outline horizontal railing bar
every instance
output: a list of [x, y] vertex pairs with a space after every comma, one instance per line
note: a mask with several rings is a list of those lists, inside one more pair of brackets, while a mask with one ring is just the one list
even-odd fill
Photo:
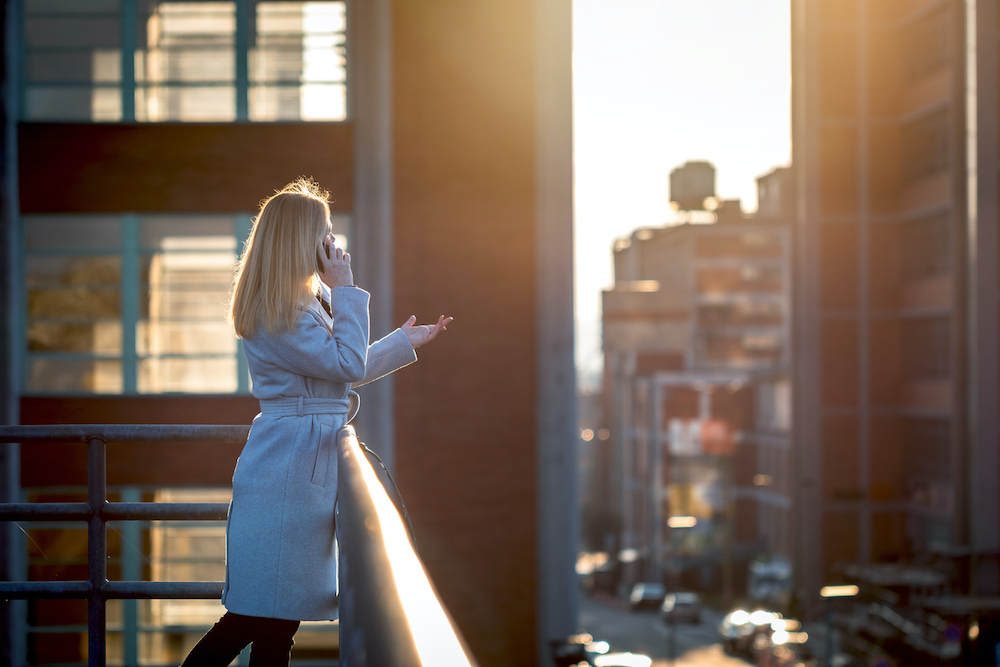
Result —
[[[331, 664], [337, 664], [335, 660], [333, 663], [328, 659], [302, 659], [296, 658], [295, 663], [297, 667], [329, 667]], [[74, 663], [45, 663], [45, 667], [82, 667], [79, 661]], [[177, 663], [164, 663], [160, 664], [154, 663], [144, 663], [144, 667], [177, 667]], [[186, 625], [182, 627], [186, 630], [194, 630], [203, 633], [211, 627], [200, 629]], [[161, 628], [160, 632], [164, 632]]]
[[0, 504], [0, 520], [14, 521], [88, 521], [92, 515], [87, 503], [12, 503], [10, 504]]
[[0, 599], [40, 599], [71, 598], [84, 599], [90, 597], [91, 593], [90, 583], [86, 581], [75, 581], [61, 582], [48, 581], [44, 582], [0, 582]]
[[[105, 599], [220, 599], [225, 582], [157, 582], [135, 581], [115, 581], [104, 583], [100, 589]], [[41, 581], [39, 582], [0, 582], [0, 599], [85, 598], [92, 596], [90, 582], [82, 581], [58, 582], [54, 581]]]
[[[229, 503], [108, 503], [102, 510], [102, 517], [107, 521], [130, 520], [166, 520], [217, 521], [226, 520], [228, 511]], [[0, 520], [11, 521], [88, 521], [92, 515], [86, 503], [14, 503], [0, 505]]]
[[[24, 630], [29, 633], [40, 634], [51, 634], [84, 633], [88, 630], [86, 622], [77, 624], [44, 626], [26, 625]], [[335, 633], [339, 632], [338, 621], [329, 621], [313, 622], [309, 624], [303, 622], [300, 626], [300, 631], [307, 631], [311, 633]], [[176, 624], [169, 626], [139, 624], [136, 628], [137, 632], [150, 634], [163, 633], [166, 628], [177, 628]], [[197, 623], [193, 624], [182, 624], [185, 629], [202, 634], [211, 629], [212, 624]], [[109, 624], [106, 630], [107, 634], [119, 634], [125, 632], [124, 627], [120, 624]], [[45, 663], [47, 667], [51, 663]]]
[[[78, 623], [80, 624], [44, 626], [26, 625], [25, 630], [30, 633], [46, 634], [82, 633], [87, 631], [87, 623]], [[335, 633], [339, 632], [338, 621], [301, 622], [300, 631], [306, 631], [312, 633]], [[141, 623], [136, 628], [137, 632], [150, 634], [163, 633], [166, 628], [177, 627], [177, 623], [169, 626], [159, 625], [146, 625]], [[193, 632], [203, 634], [212, 627], [212, 623], [187, 623], [182, 626]], [[109, 624], [106, 630], [108, 634], [119, 634], [125, 631], [123, 626], [119, 624]]]
[[92, 438], [99, 438], [108, 442], [195, 442], [242, 443], [246, 441], [249, 430], [248, 425], [188, 425], [166, 424], [98, 424], [86, 425], [75, 424], [71, 425], [38, 425], [0, 426], [0, 442], [78, 442], [85, 443]]
[[[26, 625], [24, 628], [26, 632], [36, 634], [56, 634], [79, 633], [87, 632], [87, 624], [76, 624], [74, 625], [63, 625], [41, 626]], [[108, 632], [116, 632], [109, 627]], [[49, 663], [46, 663], [47, 667]]]
[[221, 599], [224, 582], [156, 582], [133, 581], [116, 581], [103, 583], [101, 590], [106, 599]]
[[107, 521], [120, 520], [182, 520], [203, 521], [226, 520], [228, 511], [229, 503], [164, 503], [144, 502], [122, 503], [116, 502], [107, 504], [102, 510], [102, 515]]

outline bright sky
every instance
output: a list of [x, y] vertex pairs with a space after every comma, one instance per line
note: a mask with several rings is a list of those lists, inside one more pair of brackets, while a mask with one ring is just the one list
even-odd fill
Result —
[[756, 209], [755, 177], [790, 162], [790, 0], [574, 0], [574, 66], [577, 361], [581, 384], [594, 386], [603, 364], [600, 348], [600, 291], [612, 284], [611, 243], [639, 227], [661, 225], [671, 220], [668, 186], [670, 170], [690, 159], [706, 159], [716, 164], [718, 196], [743, 198], [745, 210]]

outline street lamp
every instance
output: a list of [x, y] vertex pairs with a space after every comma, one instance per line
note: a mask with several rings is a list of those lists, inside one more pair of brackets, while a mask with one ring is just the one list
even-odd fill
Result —
[[832, 662], [834, 650], [833, 631], [833, 602], [835, 598], [853, 597], [858, 595], [860, 588], [856, 585], [833, 585], [823, 587], [820, 592], [820, 596], [827, 600], [826, 611], [826, 623], [827, 627], [826, 646], [826, 667], [832, 667]]

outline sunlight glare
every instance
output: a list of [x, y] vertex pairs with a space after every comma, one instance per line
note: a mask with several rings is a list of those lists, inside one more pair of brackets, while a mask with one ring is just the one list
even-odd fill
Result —
[[418, 654], [423, 665], [452, 665], [457, 667], [471, 664], [441, 603], [422, 565], [414, 551], [400, 517], [354, 438], [346, 438], [352, 454], [360, 464], [363, 480], [374, 503], [378, 523], [381, 528], [393, 578]]

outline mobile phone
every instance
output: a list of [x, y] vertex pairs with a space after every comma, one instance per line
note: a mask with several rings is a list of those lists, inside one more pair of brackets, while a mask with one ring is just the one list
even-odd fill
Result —
[[330, 246], [322, 242], [317, 250], [317, 268], [319, 273], [323, 275], [324, 269], [324, 263], [322, 258], [322, 254], [325, 250], [326, 258], [329, 259], [330, 257]]

